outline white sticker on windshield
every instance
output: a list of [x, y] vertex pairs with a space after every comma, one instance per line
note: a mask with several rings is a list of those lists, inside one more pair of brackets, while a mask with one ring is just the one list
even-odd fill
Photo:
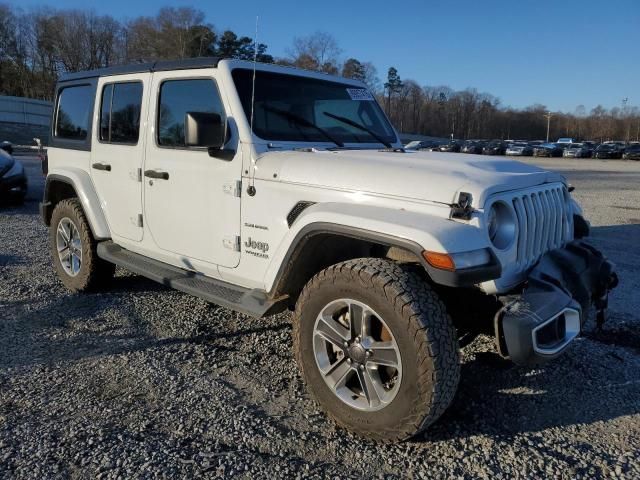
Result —
[[361, 101], [372, 101], [375, 99], [369, 91], [365, 89], [355, 88], [346, 88], [347, 92], [352, 100]]

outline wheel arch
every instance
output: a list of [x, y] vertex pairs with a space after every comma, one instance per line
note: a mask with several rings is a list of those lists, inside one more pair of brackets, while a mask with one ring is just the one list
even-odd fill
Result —
[[422, 256], [423, 248], [416, 242], [392, 235], [347, 225], [327, 222], [315, 222], [306, 225], [296, 234], [280, 264], [268, 295], [273, 298], [288, 296], [290, 304], [294, 304], [305, 284], [318, 272], [336, 263], [363, 257], [384, 258], [391, 257], [396, 260], [423, 264], [426, 273], [427, 264]]
[[483, 230], [475, 226], [454, 221], [435, 213], [422, 212], [363, 204], [329, 202], [310, 205], [296, 218], [275, 253], [264, 277], [265, 289], [271, 298], [286, 298], [290, 305], [295, 301], [304, 284], [318, 272], [333, 264], [362, 257], [389, 258], [398, 261], [415, 263], [422, 266], [420, 271], [431, 283], [455, 287], [465, 287], [500, 277], [502, 268], [496, 256], [490, 251], [492, 258], [489, 264], [456, 271], [439, 270], [427, 263], [423, 256], [425, 250], [442, 253], [455, 253], [488, 247], [486, 235]]
[[89, 176], [85, 171], [80, 169], [71, 168], [58, 172], [50, 173], [46, 178], [43, 201], [40, 206], [42, 221], [49, 227], [54, 207], [62, 200], [75, 197], [79, 199], [95, 240], [99, 240], [111, 238], [110, 230], [100, 204], [99, 199]]

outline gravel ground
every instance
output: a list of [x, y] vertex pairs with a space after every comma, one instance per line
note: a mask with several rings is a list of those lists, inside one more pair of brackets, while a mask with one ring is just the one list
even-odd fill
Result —
[[640, 419], [640, 252], [640, 162], [553, 159], [536, 163], [566, 172], [594, 226], [593, 239], [617, 264], [622, 283], [612, 296], [609, 322], [604, 332], [594, 332], [592, 324], [565, 356], [539, 369], [518, 368], [496, 356], [490, 337], [480, 337], [463, 350], [462, 380], [457, 398], [446, 414], [422, 438], [390, 446], [366, 442], [337, 429], [323, 417], [305, 392], [292, 357], [289, 319], [286, 314], [256, 321], [119, 270], [111, 291], [87, 295], [70, 295], [56, 279], [47, 251], [45, 230], [36, 211], [42, 185], [35, 161], [26, 161], [32, 177], [32, 190], [25, 206], [0, 208], [0, 476], [7, 478], [191, 478], [195, 476], [256, 478], [299, 477], [382, 478], [640, 478]]

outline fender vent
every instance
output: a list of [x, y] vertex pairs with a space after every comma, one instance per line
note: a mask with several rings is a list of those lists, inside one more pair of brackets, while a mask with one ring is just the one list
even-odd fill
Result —
[[300, 201], [294, 206], [287, 216], [287, 223], [290, 228], [299, 215], [308, 207], [316, 203], [314, 202], [304, 201]]

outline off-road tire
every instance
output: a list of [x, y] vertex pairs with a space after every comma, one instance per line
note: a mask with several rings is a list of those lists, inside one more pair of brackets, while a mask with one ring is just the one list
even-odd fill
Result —
[[[421, 432], [438, 419], [454, 399], [460, 376], [459, 351], [455, 329], [443, 303], [425, 280], [405, 267], [386, 259], [364, 258], [339, 263], [319, 272], [305, 286], [297, 302], [293, 320], [293, 338], [295, 354], [303, 378], [308, 388], [321, 407], [338, 425], [367, 438], [382, 441], [398, 441], [407, 439]], [[367, 304], [383, 317], [398, 345], [402, 362], [403, 373], [398, 393], [386, 407], [373, 412], [361, 411], [351, 407], [338, 398], [325, 383], [317, 366], [312, 346], [313, 330], [316, 318], [325, 305], [338, 298], [350, 298]]]
[[[71, 198], [59, 202], [54, 209], [52, 214], [49, 232], [49, 241], [50, 253], [58, 276], [64, 285], [73, 292], [79, 292], [96, 290], [105, 285], [113, 277], [116, 266], [99, 258], [96, 251], [97, 243], [94, 238], [80, 202], [77, 198]], [[82, 244], [82, 261], [80, 271], [75, 277], [66, 273], [61, 263], [56, 246], [56, 234], [59, 222], [64, 218], [69, 218], [77, 228]]]

